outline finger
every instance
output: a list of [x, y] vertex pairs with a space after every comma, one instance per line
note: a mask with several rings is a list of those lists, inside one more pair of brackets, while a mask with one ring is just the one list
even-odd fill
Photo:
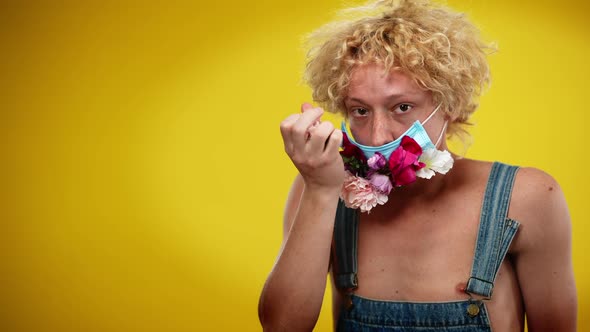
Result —
[[[306, 102], [301, 105], [301, 112], [304, 113], [309, 110], [313, 109], [314, 108], [312, 104]], [[317, 121], [313, 123], [313, 126], [315, 126], [319, 124], [319, 121]]]
[[305, 145], [309, 137], [309, 131], [315, 122], [319, 121], [324, 111], [320, 108], [313, 108], [300, 115], [299, 119], [296, 122], [293, 126], [292, 135], [292, 139], [295, 149], [304, 148]]
[[313, 105], [309, 103], [306, 102], [301, 105], [301, 113], [303, 113], [313, 108]]
[[310, 133], [311, 136], [309, 142], [309, 150], [314, 153], [322, 154], [326, 145], [327, 140], [334, 129], [333, 123], [327, 121], [323, 122], [316, 127], [311, 130]]
[[290, 155], [293, 149], [292, 136], [293, 126], [297, 121], [302, 114], [292, 114], [281, 122], [280, 129], [283, 140], [285, 151]]
[[326, 146], [324, 152], [325, 153], [329, 155], [332, 155], [339, 154], [340, 147], [342, 143], [343, 138], [343, 134], [341, 130], [337, 129], [334, 129], [326, 142]]

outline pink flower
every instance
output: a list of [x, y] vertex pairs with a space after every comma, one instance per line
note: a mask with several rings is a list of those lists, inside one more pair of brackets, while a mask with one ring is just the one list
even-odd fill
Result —
[[367, 179], [355, 176], [347, 171], [346, 174], [343, 187], [341, 193], [341, 197], [344, 201], [346, 206], [350, 208], [360, 208], [361, 212], [368, 212], [378, 204], [382, 205], [386, 203], [388, 199], [388, 195], [385, 194], [376, 189]]
[[386, 159], [380, 152], [376, 152], [373, 156], [368, 159], [367, 162], [368, 166], [373, 170], [378, 170], [382, 168], [387, 164], [387, 160]]
[[369, 181], [373, 186], [374, 187], [381, 192], [387, 195], [390, 193], [393, 188], [393, 186], [390, 180], [389, 176], [377, 173], [374, 173], [369, 176]]
[[416, 171], [417, 171], [426, 165], [418, 160], [422, 152], [420, 145], [415, 140], [408, 136], [404, 136], [402, 139], [401, 145], [393, 152], [389, 159], [389, 165], [394, 186], [401, 186], [413, 183], [416, 179]]

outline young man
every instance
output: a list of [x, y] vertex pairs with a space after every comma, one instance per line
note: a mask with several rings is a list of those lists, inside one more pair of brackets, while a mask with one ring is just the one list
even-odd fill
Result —
[[315, 33], [306, 74], [315, 101], [331, 111], [344, 113], [349, 127], [343, 125], [344, 132], [321, 120], [323, 109], [304, 103], [301, 113], [292, 115], [280, 123], [285, 149], [300, 173], [293, 185], [285, 208], [283, 245], [261, 295], [259, 313], [264, 330], [308, 331], [313, 329], [320, 311], [328, 272], [332, 271], [334, 324], [338, 331], [409, 331], [426, 329], [464, 331], [523, 331], [525, 313], [529, 331], [575, 331], [577, 302], [571, 257], [571, 227], [566, 204], [558, 183], [540, 170], [460, 158], [447, 152], [445, 137], [464, 132], [464, 126], [477, 107], [477, 98], [488, 81], [488, 67], [485, 57], [486, 46], [479, 39], [477, 29], [462, 15], [423, 1], [380, 1], [357, 10], [362, 18], [325, 26]]

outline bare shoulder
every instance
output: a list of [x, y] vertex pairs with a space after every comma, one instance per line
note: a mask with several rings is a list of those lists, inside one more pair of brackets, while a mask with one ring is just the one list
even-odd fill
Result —
[[560, 186], [552, 176], [539, 169], [526, 167], [519, 169], [515, 179], [510, 206], [509, 217], [524, 223], [530, 224], [536, 221], [540, 221], [547, 220], [557, 212], [562, 212], [566, 207], [564, 196]]
[[521, 223], [522, 230], [513, 250], [518, 251], [529, 249], [536, 243], [545, 243], [552, 238], [557, 239], [560, 234], [566, 238], [571, 227], [568, 209], [563, 192], [557, 181], [550, 175], [539, 169], [526, 167], [519, 170], [516, 176], [511, 199], [508, 217]]
[[456, 160], [450, 173], [449, 182], [463, 184], [465, 184], [471, 187], [475, 184], [480, 183], [486, 183], [493, 164], [492, 162], [463, 158]]
[[283, 239], [286, 239], [294, 219], [301, 200], [301, 198], [305, 185], [302, 176], [298, 173], [291, 186], [284, 210], [283, 221]]
[[[541, 170], [529, 167], [522, 167], [517, 170], [510, 205], [509, 217], [518, 221], [522, 220], [530, 219], [529, 216], [538, 214], [538, 211], [547, 212], [547, 209], [560, 208], [555, 204], [564, 203], [563, 193], [558, 183], [552, 176]], [[461, 182], [471, 185], [478, 183], [487, 183], [493, 163], [492, 162], [467, 159], [460, 159], [455, 164], [453, 178], [453, 182]]]
[[[546, 245], [555, 241], [569, 241], [569, 232], [571, 232], [571, 224], [566, 202], [561, 188], [556, 180], [552, 176], [536, 168], [520, 167], [516, 175], [508, 213], [508, 217], [519, 222], [522, 226], [511, 250], [512, 254], [523, 250], [532, 249], [542, 243]], [[468, 159], [458, 159], [450, 175], [449, 181], [461, 188], [477, 188], [477, 195], [482, 195], [490, 174], [493, 163], [491, 162]]]
[[513, 195], [518, 200], [512, 203], [518, 203], [521, 201], [525, 203], [536, 203], [540, 200], [544, 201], [553, 199], [562, 194], [560, 186], [552, 176], [543, 171], [536, 168], [528, 167], [519, 168], [515, 181]]

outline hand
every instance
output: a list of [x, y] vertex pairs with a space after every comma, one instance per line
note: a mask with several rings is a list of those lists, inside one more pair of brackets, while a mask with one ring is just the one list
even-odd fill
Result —
[[280, 127], [286, 152], [304, 179], [307, 188], [318, 189], [335, 189], [340, 191], [344, 178], [344, 165], [339, 150], [342, 140], [342, 132], [334, 127], [330, 122], [319, 122], [324, 110], [318, 107], [316, 108], [305, 102], [301, 108], [302, 113], [289, 116], [282, 122]]

